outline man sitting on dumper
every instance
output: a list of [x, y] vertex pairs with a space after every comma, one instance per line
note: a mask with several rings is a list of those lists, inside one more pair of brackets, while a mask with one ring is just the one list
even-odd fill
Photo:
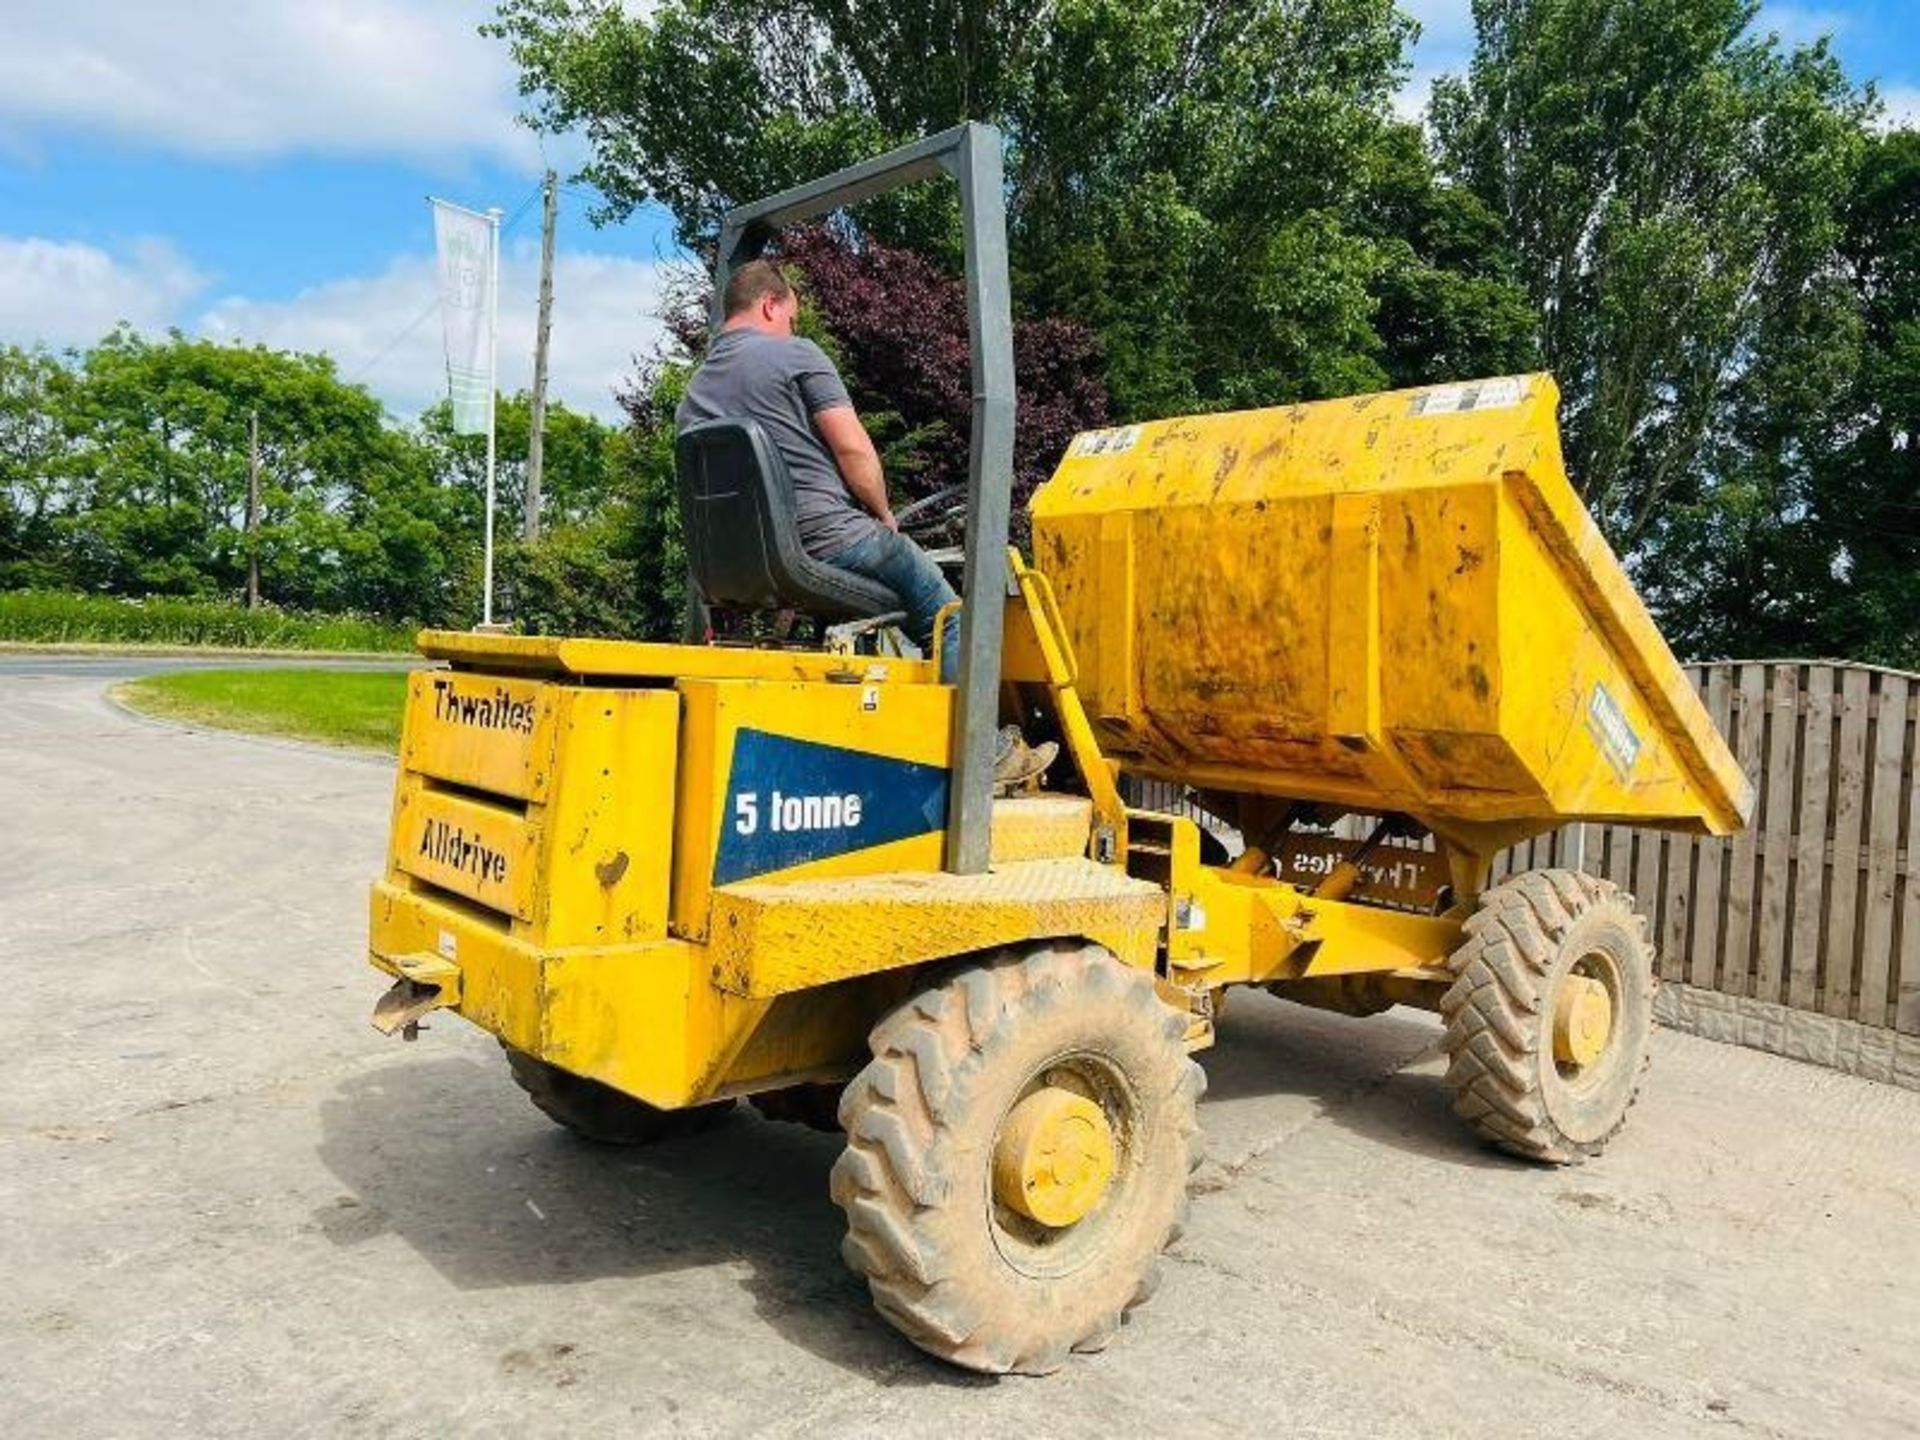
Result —
[[[816, 343], [793, 334], [799, 298], [776, 264], [756, 259], [731, 272], [723, 297], [724, 319], [675, 414], [680, 429], [724, 418], [756, 419], [782, 455], [791, 479], [799, 543], [818, 561], [874, 580], [897, 598], [909, 636], [924, 654], [931, 654], [936, 616], [957, 598], [935, 561], [900, 529], [891, 509], [880, 458], [831, 359]], [[1003, 788], [1039, 777], [1058, 752], [1056, 742], [1027, 747], [1015, 726], [1000, 734], [996, 756], [996, 783]], [[957, 676], [960, 627], [956, 613], [943, 628], [940, 679], [951, 684]]]
[[[890, 506], [880, 458], [831, 359], [815, 342], [793, 334], [799, 299], [777, 265], [757, 259], [734, 269], [724, 292], [724, 327], [713, 339], [675, 414], [679, 428], [729, 417], [757, 420], [783, 457], [791, 479], [798, 537], [806, 552], [826, 564], [864, 576], [893, 593], [907, 618], [904, 628], [923, 654], [931, 654], [936, 615], [957, 597], [938, 566], [910, 537], [901, 534]], [[959, 624], [951, 618], [944, 630], [940, 674], [950, 684], [957, 673]]]

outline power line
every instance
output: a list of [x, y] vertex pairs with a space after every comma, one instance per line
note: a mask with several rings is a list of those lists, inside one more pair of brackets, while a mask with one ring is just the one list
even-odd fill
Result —
[[413, 333], [438, 307], [440, 302], [437, 294], [418, 315], [397, 334], [378, 352], [348, 377], [345, 383], [355, 384]]
[[514, 228], [530, 209], [534, 202], [540, 199], [543, 193], [543, 182], [536, 182], [532, 189], [502, 225], [502, 234], [509, 232]]

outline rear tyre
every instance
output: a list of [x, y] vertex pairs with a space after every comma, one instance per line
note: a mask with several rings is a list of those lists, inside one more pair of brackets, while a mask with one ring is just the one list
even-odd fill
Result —
[[628, 1146], [648, 1144], [708, 1129], [734, 1107], [732, 1100], [674, 1110], [660, 1109], [592, 1080], [577, 1076], [503, 1043], [511, 1075], [536, 1106], [553, 1121], [583, 1138], [602, 1144]]
[[847, 1086], [839, 1114], [849, 1141], [832, 1174], [832, 1195], [849, 1219], [842, 1255], [867, 1281], [877, 1309], [916, 1346], [955, 1364], [983, 1372], [1045, 1373], [1060, 1367], [1069, 1352], [1103, 1349], [1129, 1310], [1157, 1288], [1161, 1252], [1185, 1222], [1189, 1171], [1197, 1159], [1195, 1106], [1206, 1082], [1184, 1049], [1185, 1018], [1159, 999], [1151, 979], [1094, 945], [1059, 943], [1001, 955], [920, 994], [881, 1022], [870, 1037], [875, 1059]]
[[1576, 871], [1547, 870], [1525, 873], [1487, 891], [1465, 924], [1466, 940], [1449, 963], [1456, 978], [1440, 1003], [1450, 1064], [1446, 1079], [1456, 1112], [1495, 1145], [1516, 1155], [1553, 1164], [1573, 1165], [1599, 1154], [1624, 1124], [1647, 1064], [1655, 980], [1645, 921], [1616, 885]]
[[753, 1107], [769, 1120], [800, 1125], [811, 1129], [828, 1133], [839, 1133], [838, 1107], [844, 1086], [830, 1083], [805, 1083], [798, 1085], [757, 1093], [749, 1097]]

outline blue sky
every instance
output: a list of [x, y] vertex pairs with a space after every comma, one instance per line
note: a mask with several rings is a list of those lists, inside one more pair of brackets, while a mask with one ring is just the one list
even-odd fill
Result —
[[[1794, 4], [1763, 0], [1757, 30], [1777, 33], [1786, 43], [1809, 43], [1827, 35], [1855, 82], [1875, 81], [1888, 103], [1889, 115], [1920, 124], [1920, 7], [1915, 0], [1836, 0], [1823, 4]], [[1463, 68], [1473, 47], [1470, 0], [1400, 0], [1401, 8], [1422, 23], [1424, 34], [1414, 58], [1414, 72], [1402, 109], [1416, 109], [1434, 75]]]
[[[430, 404], [442, 382], [425, 194], [521, 213], [505, 244], [501, 348], [503, 385], [522, 386], [530, 369], [539, 174], [547, 157], [565, 171], [582, 153], [574, 140], [540, 141], [514, 121], [513, 75], [502, 45], [475, 33], [491, 6], [472, 0], [7, 0], [6, 45], [0, 52], [0, 342], [86, 345], [123, 318], [150, 332], [166, 328], [333, 353], [345, 375], [368, 384], [400, 415]], [[569, 404], [611, 415], [611, 388], [660, 334], [654, 312], [672, 249], [664, 217], [653, 213], [601, 230], [585, 222], [590, 196], [572, 189], [562, 194], [553, 363], [555, 392]], [[1920, 32], [1909, 0], [1849, 0], [1818, 7], [1767, 3], [1761, 24], [1797, 42], [1828, 33], [1856, 80], [1878, 80], [1895, 114], [1920, 120]], [[1472, 43], [1468, 0], [1401, 0], [1425, 29], [1402, 108], [1416, 110], [1433, 75], [1462, 66]]]

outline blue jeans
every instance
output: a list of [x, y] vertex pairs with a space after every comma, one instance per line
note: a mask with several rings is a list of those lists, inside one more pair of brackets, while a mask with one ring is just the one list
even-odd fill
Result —
[[[894, 593], [907, 617], [905, 630], [924, 655], [931, 655], [935, 619], [941, 609], [958, 598], [935, 562], [909, 537], [883, 529], [826, 560], [828, 564], [872, 579]], [[945, 625], [939, 674], [943, 682], [953, 683], [958, 673], [960, 624], [957, 610]]]

